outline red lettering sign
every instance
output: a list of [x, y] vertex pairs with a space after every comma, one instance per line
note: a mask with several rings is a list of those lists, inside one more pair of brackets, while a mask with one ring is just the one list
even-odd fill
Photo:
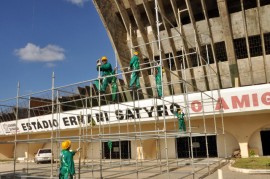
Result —
[[195, 112], [200, 112], [202, 109], [202, 103], [200, 101], [196, 100], [194, 101], [192, 101], [191, 105], [191, 109]]
[[232, 105], [233, 109], [246, 107], [250, 107], [249, 95], [242, 95], [241, 101], [238, 97], [239, 96], [233, 96], [231, 97], [232, 103]]
[[229, 108], [226, 102], [223, 98], [218, 98], [216, 105], [215, 110], [220, 110], [222, 107], [224, 110], [229, 109]]
[[258, 95], [256, 94], [252, 94], [253, 107], [254, 106], [259, 106], [258, 99]]
[[266, 105], [270, 105], [270, 92], [267, 92], [263, 94], [261, 98], [262, 103]]

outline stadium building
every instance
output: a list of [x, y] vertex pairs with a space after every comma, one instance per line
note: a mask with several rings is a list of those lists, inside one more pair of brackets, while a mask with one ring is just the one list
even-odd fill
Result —
[[[270, 154], [270, 145], [268, 141], [270, 134], [270, 22], [270, 0], [123, 0], [92, 0], [108, 34], [116, 55], [115, 63], [119, 69], [117, 75], [117, 101], [112, 101], [112, 93], [110, 85], [105, 94], [100, 94], [93, 84], [96, 79], [60, 87], [54, 87], [54, 77], [52, 77], [52, 89], [25, 95], [18, 95], [15, 99], [1, 100], [0, 133], [1, 143], [0, 158], [5, 159], [10, 158], [32, 160], [36, 151], [40, 148], [52, 148], [55, 153], [59, 153], [59, 143], [66, 139], [71, 139], [75, 148], [79, 146], [83, 148], [80, 158], [85, 162], [96, 163], [100, 166], [99, 170], [101, 174], [107, 161], [113, 159], [123, 165], [122, 161], [133, 160], [136, 172], [141, 170], [137, 165], [152, 161], [159, 161], [159, 167], [163, 167], [168, 173], [180, 163], [181, 159], [190, 159], [193, 167], [197, 158], [210, 159], [219, 159], [237, 156], [248, 157], [252, 155], [266, 156]], [[128, 67], [134, 51], [139, 51], [140, 67], [140, 89], [129, 89], [129, 85], [131, 72]], [[162, 66], [164, 70], [162, 77], [162, 96], [158, 98], [155, 78], [156, 74], [155, 69]], [[185, 114], [186, 131], [178, 131], [178, 120], [174, 113], [181, 108]], [[191, 173], [195, 173], [194, 166]]]

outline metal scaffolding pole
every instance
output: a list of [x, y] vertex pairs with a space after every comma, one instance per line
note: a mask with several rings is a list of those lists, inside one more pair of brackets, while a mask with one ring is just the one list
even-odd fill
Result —
[[[51, 122], [53, 125], [54, 121], [54, 92], [55, 78], [54, 71], [52, 74], [52, 96], [51, 98], [52, 102], [52, 106], [51, 111], [52, 109], [52, 115]], [[52, 124], [51, 131], [51, 149], [53, 149], [53, 139], [54, 141], [53, 134], [54, 134], [53, 131], [54, 129]], [[51, 160], [51, 173], [50, 177], [53, 178], [53, 160]]]
[[[168, 151], [167, 134], [167, 129], [165, 117], [165, 107], [164, 100], [163, 101], [163, 121], [164, 127], [165, 143], [165, 151], [166, 161], [166, 165], [167, 177], [170, 178], [169, 171], [169, 166]], [[160, 62], [158, 68], [160, 68], [162, 69], [163, 62], [162, 62], [161, 45], [160, 39], [159, 24], [159, 18], [158, 11], [159, 13], [158, 6], [158, 2], [159, 1], [155, 0], [155, 6], [156, 22], [157, 29], [158, 43], [159, 56]], [[162, 97], [160, 98], [164, 99], [164, 90], [163, 85], [162, 86]], [[163, 83], [162, 75], [161, 73], [161, 83]], [[162, 73], [162, 71], [160, 72]]]
[[13, 172], [14, 176], [16, 172], [16, 168], [17, 152], [16, 154], [17, 150], [17, 133], [18, 123], [18, 119], [19, 103], [20, 88], [20, 84], [18, 81], [17, 90], [16, 105], [15, 118], [16, 116], [16, 123], [14, 143], [14, 161]]

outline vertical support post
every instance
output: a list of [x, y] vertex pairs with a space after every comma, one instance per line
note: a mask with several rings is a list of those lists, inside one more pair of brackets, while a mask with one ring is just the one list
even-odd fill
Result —
[[161, 174], [162, 172], [161, 164], [161, 160], [160, 139], [161, 139], [160, 136], [160, 131], [159, 120], [157, 108], [157, 98], [153, 98], [153, 101], [155, 109], [154, 115], [155, 119], [155, 131], [159, 131], [155, 134], [157, 134], [156, 145], [156, 155], [157, 163], [159, 164], [160, 172]]
[[195, 29], [194, 30], [194, 35], [195, 47], [196, 55], [197, 67], [200, 67], [198, 66], [203, 65], [200, 54], [200, 50], [198, 44], [199, 46], [198, 41]]
[[[117, 69], [118, 70], [117, 55], [117, 51], [115, 49], [115, 66]], [[116, 72], [115, 72], [116, 74], [118, 73]]]
[[130, 45], [131, 49], [130, 47], [131, 51], [130, 50], [131, 58], [133, 53], [132, 52], [133, 47], [132, 36], [132, 27], [130, 22], [129, 26], [130, 34]]
[[261, 41], [262, 45], [263, 57], [264, 68], [265, 74], [264, 72], [265, 76], [265, 80], [266, 79], [265, 83], [269, 83], [270, 81], [268, 75], [269, 71], [270, 72], [267, 68], [268, 66], [266, 58], [266, 54], [265, 43], [264, 35], [262, 29], [263, 29], [262, 26], [261, 10], [260, 4], [260, 0], [256, 0], [257, 2], [257, 20], [260, 32]]
[[203, 122], [204, 129], [205, 141], [206, 148], [207, 162], [208, 174], [210, 174], [210, 168], [209, 159], [209, 155], [208, 140], [207, 136], [206, 121], [205, 117], [204, 104], [203, 94], [201, 91], [202, 110]]
[[230, 18], [230, 15], [228, 11], [227, 1], [222, 0], [218, 0], [217, 3], [218, 8], [221, 20], [221, 22], [223, 29], [224, 40], [225, 42], [228, 59], [228, 61], [230, 72], [231, 81], [232, 87], [235, 87], [236, 84], [240, 83], [241, 86], [241, 81], [239, 77], [239, 73], [237, 61], [235, 52], [234, 47], [233, 39], [233, 35]]
[[[208, 49], [208, 45], [206, 45], [206, 49], [207, 61], [208, 66], [210, 63], [209, 54]], [[211, 77], [211, 74], [210, 75]]]
[[247, 50], [248, 60], [250, 73], [251, 75], [251, 80], [253, 86], [254, 84], [254, 82], [253, 71], [251, 58], [250, 49], [248, 38], [248, 33], [246, 20], [246, 16], [244, 7], [243, 0], [240, 0], [241, 4], [242, 16], [243, 22], [242, 20], [244, 28], [245, 38]]
[[[54, 127], [53, 129], [54, 124], [53, 126], [54, 122], [53, 124], [54, 116], [54, 87], [55, 89], [54, 85], [55, 81], [55, 76], [53, 71], [52, 76], [52, 90], [51, 88], [52, 92], [51, 100], [52, 102], [52, 110], [51, 108], [52, 112], [52, 117], [51, 121], [52, 125], [51, 130], [51, 149], [53, 152], [53, 133]], [[53, 160], [51, 160], [51, 178], [53, 178]]]
[[[162, 86], [161, 84], [162, 92], [162, 97], [161, 97], [163, 104], [163, 117], [164, 129], [165, 143], [165, 149], [166, 161], [167, 175], [169, 178], [169, 169], [168, 152], [168, 148], [167, 133], [167, 129], [165, 117], [165, 112], [164, 95], [164, 91], [163, 78], [161, 73], [161, 80]], [[157, 32], [158, 40], [158, 44], [159, 56], [160, 62], [158, 66], [158, 68], [162, 68], [163, 63], [161, 49], [161, 42], [159, 29], [159, 25], [158, 8], [158, 4], [157, 0], [155, 0], [155, 4], [156, 20]], [[162, 74], [162, 71], [161, 72]]]
[[16, 127], [15, 131], [14, 146], [14, 163], [13, 170], [13, 174], [15, 177], [16, 167], [16, 162], [17, 154], [16, 156], [17, 144], [17, 133], [18, 121], [18, 117], [19, 101], [19, 95], [20, 87], [20, 83], [18, 82], [17, 86], [17, 90], [16, 105], [16, 114], [15, 112], [16, 116]]
[[169, 53], [169, 63], [170, 71], [172, 71], [171, 56], [171, 53]]
[[134, 129], [135, 135], [136, 151], [136, 177], [137, 179], [139, 178], [138, 163], [138, 156], [139, 154], [137, 142], [137, 136], [136, 138], [137, 134], [137, 130], [136, 115], [136, 111], [135, 107], [136, 109], [135, 103], [136, 97], [134, 88], [132, 91], [133, 97], [133, 109], [135, 118], [134, 119]]
[[[28, 123], [30, 123], [30, 119], [31, 115], [30, 111], [31, 109], [31, 96], [29, 96], [28, 101]], [[29, 160], [28, 162], [29, 156], [29, 143], [27, 143], [27, 154], [28, 152], [27, 159], [27, 168], [26, 172], [28, 175], [28, 170], [29, 162], [28, 164]], [[29, 132], [29, 128], [27, 128], [27, 140], [31, 139], [30, 138]]]
[[[60, 101], [58, 100], [59, 98], [59, 90], [57, 90], [56, 93], [56, 108], [57, 112], [56, 110], [57, 115], [58, 127], [56, 133], [57, 138], [61, 137], [60, 136], [60, 111], [61, 113], [60, 106]], [[60, 143], [58, 139], [57, 142], [58, 140], [57, 145], [58, 146], [56, 151], [58, 155], [61, 151], [61, 141]], [[56, 163], [56, 165], [57, 167], [60, 160], [57, 160]]]
[[223, 174], [221, 169], [218, 169], [218, 179], [223, 179]]
[[[119, 146], [120, 160], [120, 167], [122, 167], [122, 154], [121, 156], [122, 151], [121, 142], [120, 138], [121, 132], [120, 120], [118, 120], [118, 134], [119, 134], [118, 138], [119, 136], [118, 140]], [[117, 108], [118, 110], [120, 106], [118, 101]], [[129, 156], [128, 154], [128, 158], [131, 158]], [[118, 113], [117, 116], [119, 115]], [[128, 153], [129, 155], [129, 152]]]
[[184, 70], [184, 92], [183, 96], [184, 95], [185, 111], [189, 125], [188, 132], [189, 132], [190, 152], [192, 168], [193, 177], [194, 179], [194, 171], [195, 173], [194, 167], [194, 163], [193, 158], [194, 160], [193, 151], [193, 146], [192, 133], [191, 126], [190, 113], [189, 108], [190, 108], [189, 104], [188, 93], [186, 79], [187, 79], [186, 76], [185, 69], [186, 71], [185, 64], [186, 63], [183, 63], [182, 70]]
[[222, 133], [224, 140], [223, 139], [224, 144], [225, 158], [226, 158], [228, 157], [227, 152], [226, 140], [225, 131], [224, 122], [224, 118], [223, 111], [224, 113], [223, 109], [222, 100], [220, 91], [220, 87], [217, 91], [218, 93], [218, 100], [220, 108], [219, 110], [221, 117], [222, 129]]
[[101, 85], [101, 80], [100, 65], [98, 68], [99, 87], [99, 99], [98, 103], [99, 107], [99, 133], [98, 137], [99, 135], [100, 145], [100, 179], [104, 178], [103, 177], [102, 170], [102, 151], [103, 147], [102, 146], [102, 142], [101, 137], [102, 139], [101, 132], [102, 134], [101, 127], [101, 97], [100, 93]]
[[[139, 127], [139, 131], [140, 141], [140, 146], [142, 150], [142, 156], [140, 160], [141, 167], [142, 166], [143, 166], [142, 160], [144, 160], [144, 155], [143, 150], [144, 152], [143, 148], [142, 137], [141, 139], [142, 135], [141, 130], [142, 132], [141, 123], [141, 116], [140, 114], [138, 120], [139, 118], [139, 125], [138, 123]], [[140, 109], [140, 100], [138, 100], [138, 106]], [[139, 99], [139, 92], [137, 89], [137, 95]]]
[[[215, 105], [216, 101], [217, 103], [217, 101], [214, 97], [213, 91], [211, 91], [212, 98], [211, 102], [213, 111], [214, 118], [213, 116], [214, 125], [214, 129], [215, 133], [214, 131], [216, 138], [217, 136], [217, 132], [218, 134], [217, 129], [216, 116]], [[218, 150], [217, 149], [217, 154], [218, 158], [220, 158], [220, 154]], [[214, 101], [214, 99], [215, 100], [215, 104]]]
[[[90, 111], [91, 121], [90, 136], [91, 136], [90, 141], [91, 142], [92, 142], [93, 132], [93, 122], [94, 124], [93, 119], [94, 121], [93, 116], [93, 107], [92, 109], [93, 105], [93, 97], [91, 85], [90, 83], [89, 87], [90, 85], [90, 89], [89, 93], [90, 91], [90, 97], [89, 95], [90, 101]], [[94, 167], [93, 152], [93, 144], [91, 143], [91, 150], [90, 148], [91, 152], [92, 159], [91, 164], [91, 168], [92, 178], [94, 178]], [[92, 85], [93, 87], [93, 84]]]
[[[81, 137], [82, 133], [81, 126], [82, 119], [83, 117], [82, 112], [80, 112], [79, 125], [79, 148], [81, 148]], [[80, 174], [81, 169], [80, 171], [81, 167], [81, 150], [77, 151], [79, 152], [79, 160], [78, 175], [78, 179], [80, 179], [80, 176], [81, 172]]]

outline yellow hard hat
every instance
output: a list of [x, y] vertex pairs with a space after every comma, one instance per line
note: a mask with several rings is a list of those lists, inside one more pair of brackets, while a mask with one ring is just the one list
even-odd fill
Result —
[[62, 148], [63, 150], [68, 149], [71, 145], [71, 141], [69, 140], [65, 140], [67, 141], [63, 141], [62, 144]]
[[100, 59], [103, 61], [107, 61], [107, 57], [105, 56], [104, 56]]
[[136, 50], [134, 53], [134, 55], [138, 55], [139, 54]]

